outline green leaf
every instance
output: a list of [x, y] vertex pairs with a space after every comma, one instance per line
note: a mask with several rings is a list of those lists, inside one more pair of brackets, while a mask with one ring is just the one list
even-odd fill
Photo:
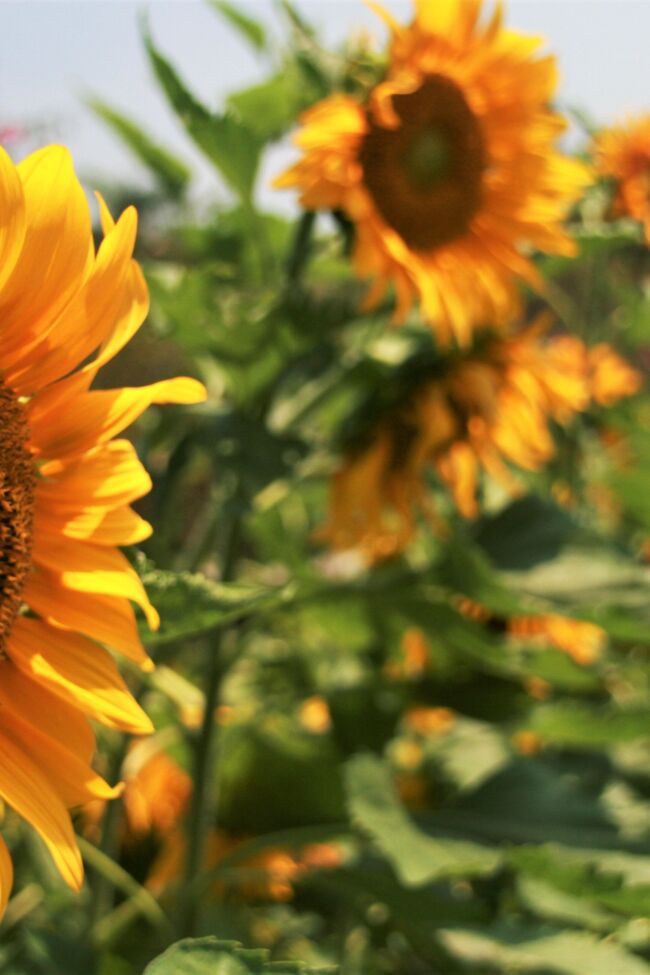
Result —
[[290, 23], [298, 34], [308, 39], [312, 39], [316, 36], [313, 28], [301, 15], [298, 11], [295, 5], [288, 0], [280, 0], [280, 7]]
[[598, 749], [644, 737], [650, 737], [650, 715], [647, 708], [624, 710], [610, 706], [590, 707], [584, 704], [574, 701], [543, 705], [533, 711], [528, 727], [538, 733], [545, 742], [576, 748]]
[[241, 121], [265, 141], [271, 141], [279, 138], [294, 125], [298, 114], [318, 98], [319, 92], [305, 80], [304, 74], [295, 63], [288, 63], [283, 70], [262, 83], [237, 92], [229, 97], [228, 104]]
[[566, 927], [579, 927], [584, 929], [606, 933], [616, 930], [619, 925], [619, 920], [616, 915], [603, 909], [576, 895], [565, 893], [549, 883], [532, 877], [518, 877], [516, 885], [518, 895], [527, 911], [531, 912], [537, 917], [564, 925]]
[[436, 758], [446, 777], [461, 791], [468, 791], [476, 788], [508, 763], [510, 755], [502, 734], [490, 723], [458, 717], [447, 735], [434, 741], [430, 748], [430, 754]]
[[468, 596], [493, 613], [499, 616], [515, 615], [522, 611], [522, 605], [512, 587], [506, 587], [497, 575], [484, 551], [467, 539], [459, 536], [448, 549], [437, 570], [441, 581], [454, 592]]
[[476, 525], [475, 540], [488, 555], [496, 567], [503, 570], [525, 570], [555, 557], [575, 531], [575, 526], [570, 516], [563, 509], [540, 497], [532, 494], [516, 500], [495, 515], [482, 517]]
[[[559, 606], [563, 604], [568, 607], [586, 606], [592, 608], [611, 605], [639, 608], [647, 607], [647, 589], [650, 573], [649, 567], [639, 565], [615, 552], [602, 548], [594, 549], [570, 547], [551, 563], [540, 565], [529, 571], [520, 573], [513, 577], [513, 582], [525, 593], [552, 601]], [[646, 480], [644, 492], [648, 494]]]
[[147, 966], [143, 975], [273, 975], [328, 975], [333, 969], [315, 969], [300, 962], [270, 962], [266, 950], [246, 950], [239, 943], [219, 940], [213, 936], [194, 939], [185, 939], [173, 945]]
[[476, 971], [479, 966], [487, 965], [499, 971], [512, 973], [525, 972], [548, 975], [575, 975], [579, 972], [591, 975], [650, 975], [650, 966], [611, 940], [602, 940], [591, 934], [569, 931], [560, 933], [514, 925], [504, 925], [491, 929], [442, 931], [441, 936], [444, 945]]
[[[522, 875], [542, 882], [565, 895], [588, 902], [598, 909], [607, 908], [620, 914], [636, 917], [646, 917], [650, 911], [650, 884], [634, 882], [613, 864], [613, 868], [599, 852], [587, 853], [553, 845], [541, 847], [517, 847], [508, 852], [507, 859]], [[637, 861], [640, 866], [644, 858], [637, 857]]]
[[245, 14], [233, 4], [220, 0], [209, 0], [211, 7], [224, 18], [258, 51], [264, 51], [267, 46], [267, 38], [265, 30], [259, 22]]
[[155, 650], [176, 641], [193, 639], [254, 613], [280, 606], [294, 594], [293, 587], [273, 588], [242, 583], [232, 583], [224, 584], [213, 582], [198, 574], [176, 573], [147, 566], [141, 574], [149, 596], [160, 613], [161, 625], [157, 632], [143, 631], [143, 637], [148, 647]]
[[615, 849], [623, 845], [617, 828], [607, 817], [601, 803], [587, 789], [583, 783], [548, 766], [540, 760], [517, 759], [479, 786], [474, 792], [462, 795], [453, 807], [431, 813], [430, 820], [442, 827], [484, 838], [486, 842], [513, 843], [557, 842], [572, 846], [599, 849]]
[[234, 831], [245, 831], [255, 835], [266, 832], [321, 823], [340, 823], [344, 818], [344, 801], [340, 770], [340, 756], [329, 735], [306, 735], [290, 718], [277, 715], [268, 717], [258, 716], [249, 724], [233, 724], [222, 730], [223, 755], [219, 770], [219, 814], [221, 826]]
[[145, 46], [154, 72], [171, 106], [195, 143], [215, 166], [231, 189], [246, 203], [250, 203], [260, 157], [262, 142], [252, 131], [231, 114], [212, 114], [192, 95], [168, 60], [157, 50], [150, 36], [145, 34]]
[[370, 754], [353, 756], [346, 764], [345, 775], [349, 812], [356, 824], [373, 839], [374, 843], [390, 863], [404, 886], [419, 886], [442, 878], [489, 875], [499, 866], [500, 856], [497, 852], [471, 842], [444, 838], [439, 839], [419, 829], [410, 818], [398, 799], [388, 767], [378, 758]]
[[158, 180], [164, 189], [173, 197], [180, 197], [189, 183], [190, 169], [175, 156], [149, 136], [139, 124], [99, 99], [90, 99], [87, 104], [98, 116], [104, 120]]

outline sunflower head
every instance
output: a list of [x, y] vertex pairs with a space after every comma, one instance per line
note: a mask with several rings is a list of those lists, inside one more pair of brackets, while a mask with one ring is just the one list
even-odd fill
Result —
[[612, 212], [613, 217], [629, 216], [643, 224], [646, 242], [650, 244], [650, 115], [645, 115], [630, 120], [627, 124], [604, 129], [597, 137], [594, 146], [597, 172], [614, 183], [614, 194]]
[[[82, 866], [68, 810], [92, 799], [112, 799], [121, 789], [107, 785], [90, 767], [95, 740], [89, 719], [132, 733], [149, 733], [152, 724], [131, 696], [107, 648], [123, 653], [148, 670], [152, 666], [141, 644], [132, 603], [138, 604], [153, 627], [159, 619], [132, 567], [118, 548], [146, 539], [152, 530], [129, 506], [149, 490], [150, 481], [129, 441], [112, 439], [154, 402], [198, 403], [206, 393], [196, 380], [180, 378], [141, 388], [98, 390], [91, 387], [99, 369], [127, 343], [146, 317], [149, 298], [142, 274], [132, 257], [138, 217], [131, 207], [115, 222], [100, 202], [104, 238], [95, 251], [88, 203], [65, 148], [52, 146], [34, 153], [16, 167], [0, 148], [0, 756], [0, 797], [40, 833], [64, 879], [75, 889], [82, 883]], [[12, 882], [11, 858], [0, 839], [0, 911], [4, 908]]]
[[541, 41], [503, 29], [500, 4], [491, 17], [484, 17], [482, 0], [421, 0], [410, 25], [401, 26], [375, 5], [391, 31], [386, 78], [370, 92], [365, 104], [345, 95], [332, 96], [306, 112], [296, 139], [303, 157], [277, 180], [275, 185], [299, 187], [304, 207], [342, 210], [355, 227], [354, 265], [359, 275], [375, 280], [367, 302], [376, 302], [390, 283], [397, 295], [396, 319], [403, 319], [414, 301], [442, 340], [467, 344], [475, 327], [506, 324], [517, 305], [517, 279], [539, 288], [542, 284], [528, 255], [532, 247], [549, 253], [572, 254], [575, 246], [562, 227], [563, 218], [590, 178], [586, 166], [557, 152], [555, 142], [566, 126], [564, 120], [548, 107], [558, 81], [554, 59], [536, 54]]
[[0, 501], [0, 653], [4, 652], [8, 635], [22, 602], [22, 593], [31, 564], [32, 532], [34, 512], [36, 477], [32, 458], [26, 446], [29, 434], [24, 411], [12, 390], [3, 385], [0, 379]]
[[479, 513], [477, 492], [481, 470], [498, 480], [508, 493], [516, 493], [521, 489], [510, 468], [538, 471], [552, 458], [555, 448], [550, 422], [565, 423], [590, 404], [588, 354], [583, 342], [567, 336], [545, 337], [545, 323], [540, 321], [507, 338], [493, 332], [481, 335], [473, 349], [440, 361], [377, 422], [363, 443], [348, 453], [333, 479], [328, 521], [319, 534], [333, 549], [360, 548], [369, 563], [400, 553], [413, 538], [418, 510], [439, 530], [440, 526], [426, 488], [431, 477], [437, 478], [449, 491], [459, 513], [471, 519]]

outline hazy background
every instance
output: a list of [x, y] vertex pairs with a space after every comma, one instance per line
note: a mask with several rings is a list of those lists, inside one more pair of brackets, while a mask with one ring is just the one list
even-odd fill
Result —
[[[216, 108], [227, 92], [262, 77], [266, 67], [212, 9], [197, 0], [152, 0], [148, 3], [115, 0], [0, 0], [0, 126], [27, 124], [38, 126], [39, 141], [64, 141], [72, 150], [83, 178], [90, 180], [107, 173], [133, 180], [138, 172], [137, 164], [83, 104], [84, 96], [94, 94], [138, 119], [198, 170], [200, 187], [216, 179], [190, 146], [152, 79], [141, 43], [139, 20], [146, 13], [155, 40], [201, 99]], [[557, 54], [562, 74], [561, 104], [582, 108], [602, 123], [648, 107], [650, 93], [647, 40], [650, 35], [650, 2], [646, 0], [509, 0], [507, 20], [510, 26], [547, 37], [549, 49]], [[302, 13], [321, 28], [328, 43], [338, 43], [353, 29], [368, 28], [383, 43], [385, 28], [360, 0], [304, 0], [296, 4]], [[272, 0], [240, 3], [241, 9], [258, 16], [281, 38], [280, 19]], [[384, 6], [403, 20], [409, 20], [410, 4], [399, 0], [385, 0]], [[283, 163], [287, 151], [280, 150], [268, 163], [260, 183]]]

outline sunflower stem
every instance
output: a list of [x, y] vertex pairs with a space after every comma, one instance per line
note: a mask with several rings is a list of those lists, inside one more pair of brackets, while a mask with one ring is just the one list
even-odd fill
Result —
[[311, 249], [311, 241], [316, 215], [314, 211], [305, 211], [298, 222], [292, 246], [287, 262], [287, 278], [290, 285], [298, 283], [301, 277], [303, 268], [307, 262]]
[[[122, 799], [118, 798], [106, 804], [102, 820], [100, 837], [97, 849], [100, 855], [108, 861], [115, 861], [118, 852], [119, 832], [123, 809]], [[112, 875], [104, 871], [97, 872], [91, 911], [91, 925], [93, 929], [113, 908], [115, 886]], [[110, 758], [106, 777], [111, 783], [119, 779], [131, 736], [122, 733]]]
[[[219, 701], [222, 681], [229, 668], [229, 661], [224, 661], [221, 652], [223, 641], [228, 629], [224, 627], [215, 634], [210, 653], [205, 681], [205, 701], [201, 727], [196, 742], [194, 758], [193, 789], [187, 824], [187, 854], [185, 862], [185, 893], [179, 914], [179, 933], [182, 938], [194, 935], [198, 916], [199, 902], [196, 879], [201, 870], [204, 858], [206, 838], [216, 817], [217, 801], [215, 766], [217, 743], [217, 726], [214, 713]], [[234, 575], [239, 548], [242, 524], [242, 511], [239, 499], [235, 496], [231, 517], [227, 526], [223, 556], [221, 578], [223, 582], [231, 581]]]

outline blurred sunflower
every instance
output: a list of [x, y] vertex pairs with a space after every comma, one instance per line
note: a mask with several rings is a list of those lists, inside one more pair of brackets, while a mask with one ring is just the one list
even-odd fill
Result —
[[646, 241], [650, 245], [650, 115], [644, 115], [624, 125], [604, 129], [595, 140], [595, 157], [597, 169], [601, 175], [614, 181], [615, 191], [612, 209], [612, 217], [629, 216], [643, 224]]
[[[473, 518], [479, 511], [476, 495], [481, 469], [497, 480], [512, 495], [521, 489], [508, 464], [527, 471], [538, 471], [552, 458], [555, 448], [549, 422], [564, 424], [588, 406], [593, 394], [588, 350], [579, 339], [565, 335], [545, 338], [546, 323], [542, 319], [508, 338], [492, 333], [478, 337], [474, 348], [465, 354], [448, 356], [445, 367], [415, 387], [400, 405], [379, 421], [360, 450], [350, 452], [334, 476], [331, 488], [328, 520], [318, 535], [336, 550], [359, 548], [370, 563], [402, 551], [413, 537], [418, 508], [435, 524], [437, 518], [428, 498], [426, 476], [432, 470], [451, 493], [455, 506], [464, 517]], [[607, 387], [614, 399], [637, 391], [631, 381], [627, 386]], [[630, 369], [610, 350], [620, 367]]]
[[[150, 481], [128, 440], [111, 440], [154, 402], [196, 403], [205, 397], [201, 384], [182, 377], [138, 389], [90, 390], [97, 371], [123, 347], [142, 323], [148, 310], [147, 290], [140, 269], [132, 259], [137, 219], [131, 207], [114, 223], [102, 202], [103, 240], [95, 253], [88, 205], [66, 149], [54, 146], [35, 152], [16, 167], [0, 149], [0, 543], [0, 797], [39, 832], [65, 881], [76, 890], [82, 883], [82, 864], [67, 809], [93, 798], [112, 798], [119, 790], [108, 785], [90, 767], [95, 739], [87, 718], [137, 734], [151, 731], [150, 721], [130, 695], [103, 643], [149, 669], [151, 665], [139, 640], [132, 601], [142, 609], [151, 627], [159, 622], [138, 577], [117, 546], [139, 542], [150, 534], [151, 528], [128, 505], [150, 489]], [[4, 908], [12, 883], [12, 865], [6, 846], [0, 838], [0, 908]]]
[[392, 34], [387, 78], [373, 89], [365, 105], [342, 93], [323, 100], [304, 114], [296, 141], [304, 156], [274, 182], [277, 187], [299, 187], [304, 208], [342, 211], [355, 227], [354, 265], [358, 275], [376, 279], [366, 303], [372, 307], [392, 281], [397, 295], [396, 319], [403, 320], [415, 299], [441, 339], [467, 343], [475, 326], [506, 323], [517, 303], [516, 278], [542, 290], [542, 281], [528, 254], [531, 247], [550, 253], [573, 255], [575, 246], [560, 224], [591, 176], [584, 164], [559, 154], [553, 146], [567, 123], [547, 106], [558, 83], [554, 58], [532, 56], [542, 41], [503, 28], [500, 3], [487, 23], [481, 17], [483, 0], [416, 0], [414, 22], [404, 28], [373, 4], [388, 23]]
[[641, 373], [632, 367], [616, 353], [608, 343], [600, 343], [589, 350], [590, 381], [592, 399], [599, 405], [607, 407], [624, 397], [632, 395], [640, 390], [643, 383], [643, 378]]
[[[601, 627], [588, 621], [576, 619], [556, 614], [546, 614], [505, 617], [496, 615], [479, 603], [463, 595], [457, 595], [453, 601], [454, 606], [460, 614], [479, 623], [488, 626], [494, 631], [504, 633], [510, 638], [524, 644], [536, 644], [549, 645], [569, 655], [579, 664], [586, 665], [593, 663], [600, 657], [607, 643], [607, 634]], [[527, 690], [532, 695], [543, 699], [548, 691], [548, 685], [534, 678]]]

